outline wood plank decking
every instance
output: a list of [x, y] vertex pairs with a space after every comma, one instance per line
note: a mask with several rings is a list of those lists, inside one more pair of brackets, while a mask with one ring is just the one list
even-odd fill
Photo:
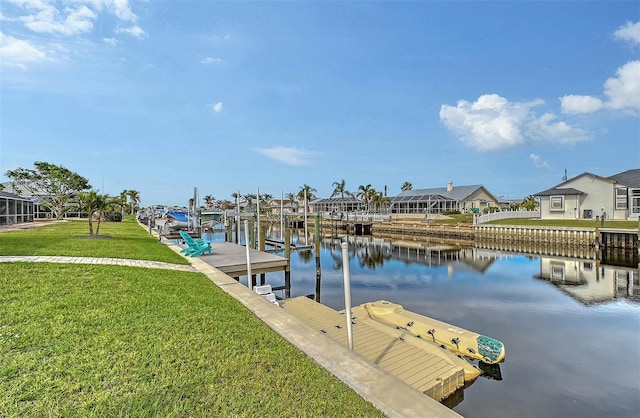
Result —
[[[232, 277], [239, 277], [247, 275], [247, 266], [246, 247], [228, 242], [215, 242], [211, 244], [212, 248], [212, 255], [205, 254], [198, 257], [198, 258]], [[250, 249], [249, 254], [251, 265], [251, 275], [280, 271], [285, 271], [288, 262], [287, 258], [268, 253]]]
[[[463, 369], [450, 363], [439, 357], [425, 352], [415, 345], [376, 328], [354, 317], [353, 323], [354, 351], [356, 352], [435, 400], [441, 400], [452, 394], [458, 389], [464, 386], [464, 373]], [[343, 345], [348, 347], [347, 327], [345, 315], [306, 297], [298, 297], [281, 302], [284, 309], [329, 336]]]

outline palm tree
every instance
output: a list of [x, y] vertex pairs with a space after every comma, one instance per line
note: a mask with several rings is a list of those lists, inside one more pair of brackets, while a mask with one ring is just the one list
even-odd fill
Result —
[[411, 182], [405, 181], [401, 186], [401, 191], [405, 191], [412, 190], [413, 186]]
[[253, 207], [253, 202], [256, 198], [256, 195], [254, 194], [248, 194], [241, 196], [246, 200], [247, 204], [247, 205], [245, 209], [245, 212], [251, 210]]
[[373, 194], [375, 194], [375, 190], [370, 184], [365, 185], [360, 185], [358, 189], [358, 192], [356, 196], [363, 202], [365, 206], [367, 211], [370, 209], [370, 204]]
[[[297, 212], [297, 202], [295, 193], [289, 192], [291, 193], [287, 193], [285, 196], [288, 202], [292, 205], [292, 209], [294, 209], [293, 212]], [[295, 202], [295, 208], [294, 205], [293, 205]]]
[[373, 203], [374, 211], [378, 213], [382, 212], [382, 210], [386, 203], [390, 202], [390, 199], [388, 197], [384, 196], [382, 192], [376, 192], [372, 195], [371, 200], [372, 205]]
[[117, 205], [119, 206], [121, 214], [121, 219], [124, 219], [126, 211], [125, 210], [127, 206], [127, 194], [128, 190], [124, 190], [120, 193], [119, 198]]
[[100, 224], [104, 214], [115, 204], [115, 201], [106, 194], [101, 195], [97, 193], [97, 197], [95, 203], [96, 212], [98, 215], [98, 223], [96, 229], [96, 235], [99, 235]]
[[261, 213], [266, 213], [271, 212], [272, 208], [271, 206], [273, 201], [273, 195], [268, 193], [264, 193], [266, 194], [260, 194], [259, 196], [259, 200]]
[[344, 179], [343, 179], [339, 182], [335, 182], [331, 185], [334, 186], [334, 190], [331, 196], [332, 197], [337, 196], [335, 195], [340, 195], [342, 200], [343, 212], [344, 210], [344, 196], [346, 195], [350, 197], [353, 197], [353, 193], [349, 192], [346, 188], [346, 183]]
[[305, 183], [301, 188], [300, 186], [300, 190], [297, 195], [297, 196], [299, 200], [303, 200], [306, 193], [307, 202], [305, 202], [307, 206], [306, 209], [309, 210], [308, 206], [308, 202], [315, 199], [316, 197], [314, 193], [318, 191]]
[[133, 214], [135, 209], [138, 205], [140, 202], [140, 195], [139, 191], [133, 190], [127, 190], [127, 192], [126, 193], [130, 200], [130, 213]]
[[523, 207], [527, 210], [535, 210], [538, 206], [538, 202], [534, 196], [530, 195], [524, 199], [521, 205]]
[[88, 216], [89, 231], [89, 235], [94, 236], [93, 223], [94, 215], [97, 215], [98, 224], [95, 232], [95, 236], [99, 234], [100, 225], [101, 219], [105, 211], [119, 200], [110, 198], [105, 194], [103, 195], [99, 194], [94, 190], [87, 192], [78, 192], [78, 201], [77, 208], [82, 211], [86, 212]]
[[94, 236], [93, 223], [93, 216], [96, 210], [96, 206], [97, 192], [94, 190], [87, 192], [80, 192], [77, 194], [78, 200], [76, 207], [78, 211], [86, 212], [88, 216], [89, 235]]
[[204, 201], [208, 209], [212, 208], [215, 201], [215, 199], [212, 195], [208, 195], [204, 197]]

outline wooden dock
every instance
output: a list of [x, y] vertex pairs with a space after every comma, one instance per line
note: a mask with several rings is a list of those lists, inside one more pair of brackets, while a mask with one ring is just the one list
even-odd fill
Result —
[[[406, 338], [394, 336], [355, 318], [353, 322], [354, 351], [433, 399], [440, 401], [451, 395], [464, 386], [464, 372], [462, 368], [448, 362], [442, 358], [428, 353], [406, 340]], [[281, 307], [348, 348], [347, 325], [345, 315], [306, 297], [298, 297], [281, 302]]]
[[[198, 258], [230, 276], [235, 278], [247, 275], [247, 262], [246, 247], [228, 242], [215, 242], [211, 244], [212, 248], [212, 255], [205, 254], [198, 257]], [[259, 251], [253, 249], [249, 249], [249, 256], [251, 264], [251, 273], [253, 275], [286, 270], [288, 262], [287, 258]]]
[[[285, 241], [269, 238], [265, 238], [265, 244], [274, 248], [278, 251], [285, 249]], [[310, 250], [314, 248], [313, 245], [307, 245], [291, 243], [289, 248], [293, 251], [298, 250]]]

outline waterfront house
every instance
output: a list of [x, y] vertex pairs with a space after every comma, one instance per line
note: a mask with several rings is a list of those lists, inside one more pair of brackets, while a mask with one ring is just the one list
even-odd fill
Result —
[[0, 191], [0, 225], [9, 225], [34, 221], [34, 204], [32, 200], [15, 194], [4, 191]]
[[491, 194], [483, 185], [455, 186], [450, 181], [446, 187], [410, 190], [404, 191], [391, 199], [390, 212], [393, 214], [439, 214], [452, 211], [458, 211], [461, 213], [482, 213], [484, 209], [494, 208], [500, 207], [502, 201]]
[[608, 177], [604, 177], [586, 172], [565, 181], [535, 195], [540, 198], [541, 219], [592, 219], [605, 217], [606, 219], [623, 220], [639, 219], [640, 213], [640, 169], [632, 169]]
[[365, 209], [362, 201], [353, 196], [340, 197], [336, 196], [337, 197], [323, 198], [319, 198], [309, 202], [310, 210], [312, 212], [340, 213], [356, 211]]

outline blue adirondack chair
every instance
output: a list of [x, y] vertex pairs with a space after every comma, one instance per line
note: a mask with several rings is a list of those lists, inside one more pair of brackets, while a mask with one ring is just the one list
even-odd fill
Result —
[[186, 232], [180, 229], [179, 233], [182, 238], [187, 246], [187, 247], [181, 250], [182, 253], [188, 256], [193, 257], [201, 255], [205, 253], [212, 254], [211, 244], [201, 239], [195, 239]]

